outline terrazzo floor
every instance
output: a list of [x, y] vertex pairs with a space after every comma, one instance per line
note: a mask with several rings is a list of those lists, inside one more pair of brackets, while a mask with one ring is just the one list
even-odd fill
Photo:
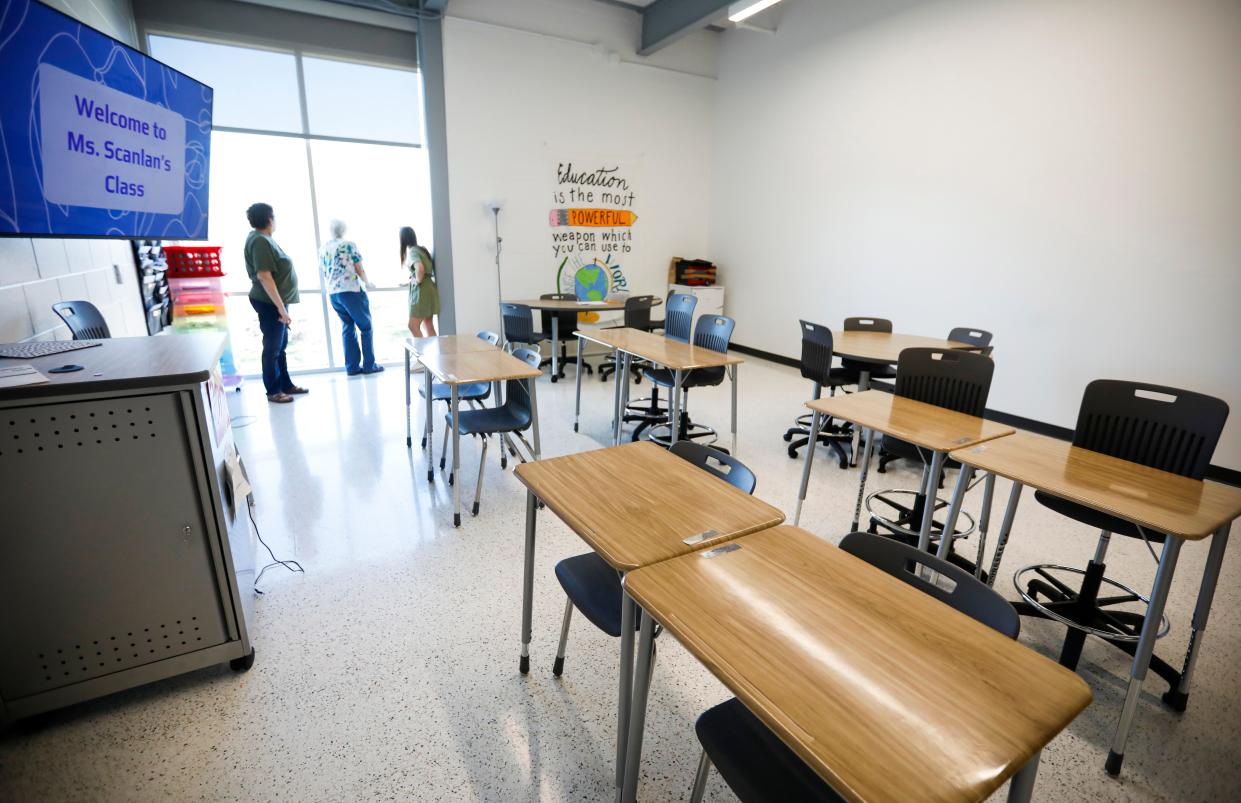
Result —
[[[250, 628], [258, 659], [248, 674], [212, 668], [47, 715], [0, 734], [0, 800], [599, 801], [612, 799], [617, 644], [576, 618], [563, 678], [550, 675], [564, 599], [551, 571], [556, 560], [584, 549], [553, 514], [540, 515], [531, 674], [517, 674], [524, 494], [490, 449], [481, 513], [453, 529], [450, 488], [443, 480], [428, 486], [423, 454], [405, 449], [401, 371], [391, 369], [378, 377], [308, 376], [311, 394], [285, 406], [268, 406], [254, 381], [233, 398], [237, 440], [253, 477], [260, 530], [279, 556], [302, 562], [305, 575], [268, 571]], [[1107, 645], [1088, 642], [1080, 669], [1095, 694], [1095, 702], [1044, 751], [1034, 799], [1045, 800], [1237, 801], [1241, 777], [1241, 612], [1241, 549], [1233, 547], [1226, 559], [1187, 714], [1175, 715], [1157, 701], [1163, 684], [1149, 676], [1120, 780], [1108, 778], [1102, 766], [1124, 694], [1128, 661]], [[670, 637], [662, 638], [648, 718], [639, 797], [649, 802], [687, 799], [699, 752], [692, 725], [698, 713], [728, 696], [722, 686]], [[751, 359], [741, 369], [740, 456], [758, 475], [758, 495], [792, 514], [801, 464], [788, 458], [780, 436], [810, 390], [793, 369]], [[1093, 553], [1095, 533], [1044, 510], [1026, 494], [997, 587], [1014, 598], [1010, 577], [1018, 566], [1049, 561], [1083, 565]], [[541, 379], [539, 398], [545, 456], [598, 448], [609, 442], [610, 384], [586, 377], [581, 434], [572, 432], [573, 382], [553, 384]], [[840, 471], [821, 451], [801, 523], [823, 537], [838, 541], [849, 521], [858, 473]], [[1179, 665], [1207, 546], [1193, 543], [1183, 550], [1168, 609], [1174, 628], [1156, 649]], [[1108, 556], [1109, 574], [1148, 590], [1155, 566], [1144, 545], [1117, 537]], [[723, 389], [692, 391], [690, 408], [699, 419], [726, 427], [729, 394]], [[1022, 643], [1056, 656], [1062, 631], [1049, 623], [1024, 620]], [[907, 466], [873, 477], [885, 486], [911, 487], [917, 475]], [[477, 446], [465, 439], [463, 497], [473, 491]], [[735, 799], [714, 773], [706, 800]], [[1008, 483], [999, 481], [995, 498], [1007, 499]], [[895, 768], [902, 745], [892, 745]]]

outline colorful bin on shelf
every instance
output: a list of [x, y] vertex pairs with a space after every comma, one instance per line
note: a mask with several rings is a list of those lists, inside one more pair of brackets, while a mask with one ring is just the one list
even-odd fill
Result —
[[221, 360], [221, 377], [225, 387], [239, 387], [242, 381], [237, 369], [228, 335], [226, 296], [223, 284], [224, 273], [221, 258], [221, 246], [165, 246], [163, 250], [168, 264], [167, 276], [173, 311], [173, 332], [184, 333], [215, 331], [222, 332], [226, 338], [224, 351]]

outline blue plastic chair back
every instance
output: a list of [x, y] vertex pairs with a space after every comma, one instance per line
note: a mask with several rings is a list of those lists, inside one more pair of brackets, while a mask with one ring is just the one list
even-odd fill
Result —
[[829, 327], [800, 320], [802, 342], [801, 355], [801, 376], [821, 385], [826, 384], [830, 381], [833, 355], [833, 336]]
[[504, 340], [509, 343], [521, 343], [532, 344], [534, 340], [533, 317], [531, 308], [527, 305], [519, 304], [501, 303]]
[[[532, 413], [530, 383], [536, 382], [537, 376], [529, 379], [507, 379], [504, 406], [512, 411], [518, 421], [522, 422], [522, 429], [528, 426], [532, 419]], [[540, 369], [541, 357], [540, 353], [534, 350], [526, 348], [517, 348], [512, 352], [512, 356], [524, 361], [535, 369]]]
[[843, 331], [868, 331], [884, 333], [890, 333], [894, 330], [891, 320], [867, 316], [865, 317], [849, 317], [844, 320]]
[[477, 333], [477, 337], [494, 346], [498, 346], [500, 342], [500, 338], [499, 334], [486, 330], [482, 330]]
[[678, 293], [674, 293], [669, 296], [666, 306], [664, 329], [665, 337], [678, 341], [686, 343], [690, 341], [692, 320], [697, 298], [693, 295]]
[[74, 340], [88, 340], [107, 339], [111, 337], [109, 329], [100, 311], [91, 303], [87, 301], [66, 301], [53, 304], [52, 309], [61, 318], [71, 331]]
[[981, 354], [956, 349], [906, 348], [900, 352], [894, 393], [898, 395], [970, 415], [983, 416], [994, 370], [993, 360]]
[[693, 345], [721, 352], [726, 352], [735, 326], [735, 320], [726, 316], [704, 315], [699, 318], [695, 328]]
[[675, 455], [689, 462], [703, 470], [721, 479], [748, 494], [753, 494], [756, 484], [756, 478], [752, 471], [738, 459], [717, 449], [687, 440], [682, 440], [672, 445], [670, 451]]

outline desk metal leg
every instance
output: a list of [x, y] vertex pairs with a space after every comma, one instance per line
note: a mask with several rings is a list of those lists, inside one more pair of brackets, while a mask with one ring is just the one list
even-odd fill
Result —
[[633, 356], [626, 352], [618, 352], [616, 379], [619, 383], [620, 399], [618, 418], [618, 445], [620, 442], [619, 437], [623, 430], [624, 417], [629, 403], [629, 378]]
[[532, 630], [532, 602], [537, 513], [537, 500], [533, 493], [528, 490], [526, 512], [523, 585], [521, 637], [521, 651], [519, 665], [519, 670], [523, 675], [529, 672], [529, 646]]
[[978, 545], [975, 563], [975, 577], [981, 580], [983, 571], [982, 567], [989, 528], [989, 523], [993, 499], [996, 474], [988, 472], [984, 480], [984, 486], [982, 504], [978, 521]]
[[[955, 524], [960, 512], [966, 492], [975, 470], [967, 465], [962, 465], [943, 527], [943, 531], [937, 553], [938, 557], [946, 560], [951, 551], [952, 543], [952, 534], [955, 530]], [[934, 496], [929, 496], [927, 504], [929, 510], [934, 508]]]
[[558, 381], [559, 360], [559, 312], [552, 314], [551, 336], [552, 334], [552, 368], [550, 380], [553, 384]]
[[1225, 524], [1214, 534], [1200, 586], [1199, 596], [1194, 611], [1190, 638], [1178, 686], [1164, 695], [1163, 700], [1177, 711], [1185, 711], [1195, 664], [1207, 623], [1230, 531], [1230, 524]]
[[433, 386], [431, 372], [424, 367], [425, 398], [424, 403], [425, 408], [424, 439], [424, 448], [427, 452], [427, 462], [428, 468], [427, 477], [429, 483], [434, 481], [433, 429], [433, 407], [432, 390]]
[[[858, 458], [862, 445], [862, 431], [860, 427], [855, 427], [853, 442], [850, 457], [850, 467], [856, 467]], [[869, 389], [870, 378], [870, 374], [869, 370], [859, 370], [859, 379], [857, 387], [858, 392], [862, 392]], [[856, 523], [854, 529], [856, 532]]]
[[404, 359], [405, 398], [406, 438], [407, 448], [412, 448], [411, 398], [411, 382], [410, 378], [411, 366], [411, 359], [409, 350], [405, 350]]
[[1022, 483], [1013, 482], [1009, 498], [1001, 524], [987, 582], [989, 587], [993, 588], [999, 568], [1012, 528], [1023, 487]]
[[450, 478], [453, 489], [454, 513], [454, 526], [459, 527], [461, 522], [460, 493], [460, 465], [459, 398], [459, 387], [456, 383], [450, 386], [450, 397], [452, 430], [452, 471]]
[[575, 382], [576, 384], [575, 411], [573, 429], [575, 433], [579, 431], [579, 424], [581, 404], [581, 388], [583, 369], [583, 363], [584, 341], [579, 337], [577, 340], [577, 353], [576, 357], [577, 361]]
[[810, 439], [807, 444], [806, 458], [804, 463], [799, 495], [795, 509], [794, 526], [799, 524], [802, 507], [808, 491], [808, 486], [815, 449], [813, 448], [817, 441], [821, 423], [821, 412], [813, 411], [812, 424], [810, 432]]
[[633, 666], [635, 641], [633, 616], [637, 613], [637, 606], [627, 594], [622, 594], [620, 661], [618, 723], [616, 754], [615, 786], [619, 790], [624, 782], [624, 769], [626, 754], [633, 682]]
[[[858, 431], [865, 444], [863, 452], [857, 497], [850, 532], [858, 531], [861, 515], [867, 478], [872, 456], [875, 433], [874, 429], [865, 429], [858, 427]], [[810, 442], [806, 445], [813, 450], [816, 442]]]
[[1165, 542], [1153, 585], [1147, 610], [1131, 668], [1131, 676], [1122, 712], [1105, 765], [1106, 772], [1114, 777], [1119, 775], [1123, 761], [1127, 740], [1139, 700], [1142, 683], [1147, 673], [1161, 621], [1165, 604], [1182, 542], [1180, 538], [1168, 537]]
[[531, 411], [531, 421], [533, 448], [533, 457], [536, 461], [540, 459], [541, 453], [540, 428], [539, 423], [537, 399], [536, 378], [531, 378], [528, 382]]
[[621, 383], [624, 378], [620, 369], [623, 361], [622, 352], [614, 349], [613, 353], [617, 370], [613, 373], [614, 383], [614, 413], [613, 426], [614, 434], [613, 445], [619, 445], [620, 441], [624, 410], [621, 405]]
[[636, 798], [645, 721], [651, 677], [653, 650], [653, 620], [645, 611], [640, 611], [641, 625], [638, 642], [637, 664], [634, 668], [634, 680], [624, 773], [624, 780], [621, 797], [622, 803], [633, 803]]
[[681, 415], [681, 397], [682, 371], [678, 368], [674, 373], [674, 385], [670, 394], [669, 406], [670, 420], [669, 448], [679, 440], [679, 431]]
[[1028, 803], [1031, 799], [1041, 755], [1041, 750], [1033, 756], [1011, 779], [1009, 791], [1007, 799], [1009, 803]]
[[[932, 460], [927, 481], [927, 489], [918, 544], [918, 550], [925, 552], [929, 550], [930, 534], [934, 516], [935, 503], [941, 470], [946, 453], [937, 451], [933, 453]], [[869, 454], [869, 443], [867, 450]]]
[[732, 452], [733, 456], [737, 456], [737, 424], [738, 402], [738, 371], [739, 365], [734, 364], [731, 368], [731, 422], [732, 444]]

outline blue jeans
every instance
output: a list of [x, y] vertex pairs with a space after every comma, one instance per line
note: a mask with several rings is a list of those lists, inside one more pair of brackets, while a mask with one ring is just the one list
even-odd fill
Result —
[[[331, 304], [341, 319], [345, 361], [345, 366], [348, 373], [372, 370], [375, 366], [372, 323], [368, 297], [365, 292], [357, 291], [330, 293]], [[356, 327], [360, 336], [361, 348], [354, 332]]]
[[286, 350], [288, 339], [288, 327], [280, 321], [278, 311], [275, 305], [268, 302], [257, 301], [251, 298], [250, 303], [258, 315], [263, 344], [261, 362], [264, 386], [269, 396], [285, 392], [294, 387], [287, 368]]

